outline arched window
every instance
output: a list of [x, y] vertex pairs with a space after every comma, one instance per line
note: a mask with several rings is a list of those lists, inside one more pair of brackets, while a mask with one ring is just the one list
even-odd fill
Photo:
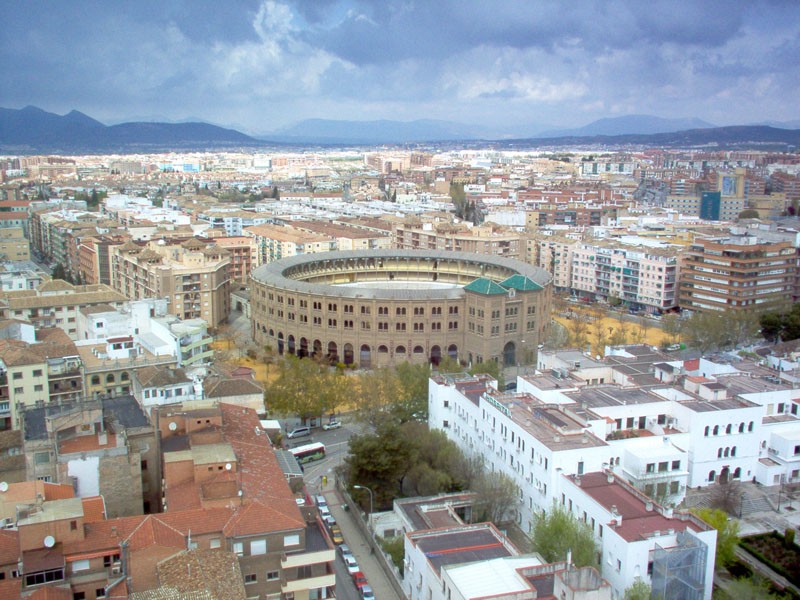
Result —
[[748, 430], [749, 432], [753, 432], [754, 430], [754, 423], [752, 420], [750, 423], [749, 421]]
[[713, 429], [713, 435], [715, 436], [719, 435], [719, 426], [717, 425], [715, 425]]
[[719, 448], [718, 451], [718, 458], [721, 458], [722, 456], [723, 449], [721, 448]]
[[724, 457], [729, 457], [730, 453], [730, 448], [728, 447], [726, 447], [724, 451]]
[[730, 424], [728, 424], [726, 428], [726, 434], [731, 434], [732, 432], [732, 425]]
[[91, 384], [94, 385], [99, 385], [100, 383], [100, 378], [98, 375], [94, 375], [91, 379]]
[[114, 383], [115, 381], [115, 377], [113, 373], [109, 373], [106, 378], [106, 383]]
[[709, 472], [708, 479], [709, 482], [714, 482], [715, 480], [716, 474], [714, 470], [713, 470]]
[[122, 372], [120, 377], [121, 381], [127, 381], [129, 380], [129, 376], [128, 372]]
[[742, 468], [738, 467], [734, 470], [733, 477], [735, 479], [740, 479], [741, 477], [741, 469]]
[[707, 437], [709, 436], [710, 431], [710, 427], [708, 426], [706, 426], [704, 432], [704, 436]]
[[736, 448], [735, 446], [731, 448], [731, 456], [734, 457], [736, 456]]
[[744, 433], [745, 429], [745, 425], [742, 421], [739, 426], [739, 433]]

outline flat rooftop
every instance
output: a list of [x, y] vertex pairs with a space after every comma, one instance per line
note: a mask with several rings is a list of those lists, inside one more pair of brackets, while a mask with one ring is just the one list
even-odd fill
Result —
[[410, 534], [411, 540], [423, 553], [438, 574], [442, 566], [455, 565], [512, 556], [516, 554], [507, 544], [496, 530], [485, 525], [478, 525], [432, 533]]
[[666, 401], [644, 389], [636, 388], [624, 388], [613, 385], [583, 387], [579, 390], [565, 393], [571, 400], [590, 409], [618, 406], [645, 404]]

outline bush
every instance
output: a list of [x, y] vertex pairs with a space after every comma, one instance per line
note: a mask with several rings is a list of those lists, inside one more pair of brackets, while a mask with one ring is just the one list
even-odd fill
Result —
[[791, 528], [787, 528], [785, 531], [784, 541], [787, 548], [792, 546], [794, 544], [795, 536], [795, 529]]

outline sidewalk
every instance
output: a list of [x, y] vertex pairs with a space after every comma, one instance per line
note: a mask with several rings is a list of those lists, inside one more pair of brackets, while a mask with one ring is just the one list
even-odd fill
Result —
[[359, 518], [353, 509], [345, 511], [342, 506], [342, 499], [330, 480], [327, 485], [323, 486], [322, 492], [326, 499], [330, 510], [341, 530], [345, 541], [357, 561], [374, 592], [376, 598], [382, 600], [400, 600], [398, 596], [376, 558], [368, 541], [364, 537], [355, 520]]

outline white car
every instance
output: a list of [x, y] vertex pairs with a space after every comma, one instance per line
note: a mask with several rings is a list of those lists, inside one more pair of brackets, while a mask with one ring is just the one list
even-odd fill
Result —
[[332, 421], [322, 425], [322, 429], [326, 431], [341, 428], [342, 424], [338, 421]]
[[344, 562], [349, 574], [351, 575], [360, 571], [360, 568], [356, 560], [352, 555], [348, 554], [343, 556]]

